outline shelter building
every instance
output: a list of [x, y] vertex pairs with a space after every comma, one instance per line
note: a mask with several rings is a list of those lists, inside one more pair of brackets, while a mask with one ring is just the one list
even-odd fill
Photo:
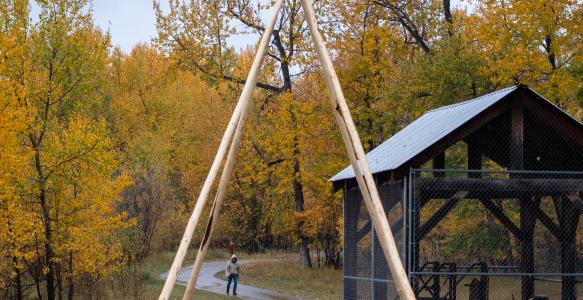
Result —
[[[583, 277], [583, 229], [579, 221], [583, 208], [583, 124], [557, 106], [526, 86], [513, 86], [467, 101], [429, 111], [367, 154], [370, 169], [375, 178], [390, 225], [415, 292], [419, 299], [530, 299], [534, 297], [572, 299], [583, 296], [583, 285], [578, 283]], [[330, 179], [336, 190], [343, 190], [344, 216], [344, 299], [394, 299], [398, 297], [382, 250], [354, 177], [354, 173], [350, 165]]]

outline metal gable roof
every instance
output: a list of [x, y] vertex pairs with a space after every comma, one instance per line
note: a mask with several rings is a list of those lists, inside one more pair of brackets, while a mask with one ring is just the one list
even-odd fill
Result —
[[[366, 156], [372, 174], [396, 169], [470, 120], [518, 88], [518, 86], [512, 86], [471, 100], [443, 107], [429, 111], [394, 135], [389, 139], [371, 151]], [[336, 181], [354, 178], [355, 176], [352, 166], [348, 166], [330, 179], [330, 181]]]

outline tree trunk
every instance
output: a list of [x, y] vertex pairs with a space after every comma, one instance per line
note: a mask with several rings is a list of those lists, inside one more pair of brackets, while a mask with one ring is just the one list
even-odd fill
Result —
[[[298, 137], [294, 135], [293, 156], [294, 163], [293, 180], [293, 184], [296, 212], [304, 212], [304, 201], [303, 186], [301, 182], [300, 165], [299, 156], [300, 154], [298, 142]], [[291, 77], [289, 67], [289, 61], [293, 55], [293, 48], [291, 46], [287, 55], [280, 38], [279, 31], [275, 30], [273, 34], [274, 38], [273, 42], [275, 45], [281, 58], [281, 63], [280, 63], [282, 75], [283, 83], [282, 89], [284, 93], [291, 93], [292, 86], [291, 81]], [[299, 250], [300, 254], [300, 259], [305, 268], [312, 268], [312, 265], [308, 246], [309, 242], [308, 238], [303, 233], [304, 221], [299, 221], [297, 225], [298, 237], [300, 241], [300, 246]], [[297, 125], [296, 118], [293, 112], [291, 112], [292, 122], [295, 128], [293, 129], [297, 129]]]
[[[43, 300], [40, 284], [41, 286], [40, 279], [41, 275], [40, 274], [39, 267], [40, 263], [38, 264], [32, 264], [28, 265], [29, 271], [29, 272], [32, 276], [34, 280], [36, 289], [37, 297], [39, 300]], [[39, 247], [37, 234], [36, 233], [34, 234], [35, 240], [35, 250], [38, 255], [40, 261]]]
[[[294, 136], [294, 142], [293, 157], [294, 161], [293, 174], [293, 184], [295, 203], [296, 212], [300, 213], [304, 213], [304, 199], [303, 186], [301, 182], [300, 164], [299, 159], [300, 152], [298, 146], [298, 140], [297, 136]], [[304, 220], [299, 220], [297, 224], [297, 234], [300, 241], [299, 253], [300, 255], [300, 260], [305, 268], [312, 268], [310, 253], [308, 246], [309, 242], [308, 238], [305, 236], [303, 231], [304, 227]], [[294, 125], [296, 123], [294, 117]]]
[[451, 6], [450, 0], [443, 0], [443, 2], [444, 16], [446, 21], [451, 24], [453, 23], [453, 20], [450, 6]]
[[68, 293], [67, 291], [68, 300], [73, 300], [74, 293], [73, 274], [73, 255], [72, 250], [69, 254], [68, 269], [69, 274], [68, 277]]
[[16, 296], [18, 300], [22, 300], [23, 298], [23, 294], [21, 278], [21, 273], [18, 267], [17, 266], [18, 262], [16, 257], [14, 256], [13, 255], [14, 270], [16, 274], [15, 280], [16, 286], [16, 292], [17, 292]]
[[39, 280], [36, 278], [39, 276], [35, 276], [35, 282], [36, 290], [38, 298], [38, 299], [42, 300], [43, 299], [40, 285], [41, 285]]
[[48, 206], [46, 202], [46, 195], [44, 189], [41, 192], [41, 205], [43, 209], [43, 220], [45, 232], [45, 240], [44, 244], [45, 248], [45, 265], [48, 269], [46, 276], [46, 282], [47, 298], [51, 300], [55, 299], [55, 287], [54, 280], [55, 278], [53, 261], [54, 257], [54, 254], [51, 243], [52, 240], [49, 210]]
[[[21, 273], [20, 269], [18, 267], [18, 258], [14, 255], [13, 254], [12, 259], [13, 265], [15, 274], [16, 274], [15, 278], [16, 290], [16, 296], [18, 300], [22, 300], [23, 298], [22, 284]], [[12, 229], [13, 223], [9, 220], [7, 223], [7, 227], [9, 232], [12, 236], [13, 231]], [[16, 251], [17, 247], [13, 239], [12, 244], [12, 248]]]
[[63, 294], [62, 275], [62, 270], [61, 265], [59, 262], [56, 266], [56, 277], [57, 283], [58, 299], [61, 300], [63, 299]]
[[[301, 182], [300, 165], [299, 160], [297, 157], [299, 154], [299, 150], [297, 149], [297, 145], [295, 145], [294, 154], [295, 158], [294, 167], [294, 177], [293, 182], [295, 202], [296, 208], [296, 212], [304, 212], [304, 201], [303, 186]], [[300, 220], [297, 225], [298, 237], [300, 241], [300, 247], [299, 249], [300, 259], [302, 263], [305, 268], [312, 268], [312, 265], [308, 246], [309, 242], [308, 238], [303, 234], [304, 221]]]
[[44, 242], [45, 252], [45, 267], [47, 267], [46, 282], [47, 299], [51, 300], [55, 300], [55, 286], [54, 261], [53, 263], [54, 255], [52, 244], [52, 234], [50, 210], [47, 199], [46, 188], [46, 180], [43, 167], [41, 162], [40, 145], [41, 138], [36, 139], [35, 137], [31, 135], [30, 140], [33, 146], [35, 157], [35, 168], [38, 176], [39, 192], [38, 197], [42, 210], [42, 214], [45, 238]]

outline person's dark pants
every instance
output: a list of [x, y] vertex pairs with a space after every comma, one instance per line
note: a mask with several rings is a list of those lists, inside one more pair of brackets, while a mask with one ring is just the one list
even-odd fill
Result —
[[229, 275], [227, 279], [227, 293], [229, 292], [232, 280], [234, 283], [233, 290], [233, 294], [236, 294], [238, 278], [238, 274], [231, 274], [233, 275]]

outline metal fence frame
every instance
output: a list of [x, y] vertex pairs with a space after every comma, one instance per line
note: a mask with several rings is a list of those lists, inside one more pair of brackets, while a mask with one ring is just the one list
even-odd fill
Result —
[[445, 174], [448, 173], [453, 174], [454, 173], [465, 174], [478, 173], [483, 175], [488, 174], [493, 174], [524, 175], [540, 175], [571, 176], [577, 178], [583, 178], [583, 172], [553, 171], [488, 170], [448, 169], [410, 169], [408, 176], [405, 176], [403, 181], [404, 187], [405, 218], [406, 258], [405, 266], [409, 275], [409, 279], [417, 293], [419, 288], [419, 278], [436, 275], [439, 276], [485, 276], [489, 278], [498, 276], [505, 277], [513, 277], [530, 276], [536, 279], [543, 277], [561, 278], [567, 276], [571, 276], [576, 278], [576, 282], [583, 280], [583, 271], [579, 273], [541, 272], [526, 273], [520, 272], [497, 272], [485, 271], [474, 272], [470, 270], [466, 272], [462, 271], [425, 271], [415, 270], [417, 263], [415, 260], [416, 256], [413, 254], [418, 246], [416, 243], [416, 235], [419, 228], [419, 223], [415, 224], [416, 215], [417, 211], [416, 207], [418, 199], [415, 198], [416, 180], [419, 174], [426, 173], [434, 174], [439, 173]]

